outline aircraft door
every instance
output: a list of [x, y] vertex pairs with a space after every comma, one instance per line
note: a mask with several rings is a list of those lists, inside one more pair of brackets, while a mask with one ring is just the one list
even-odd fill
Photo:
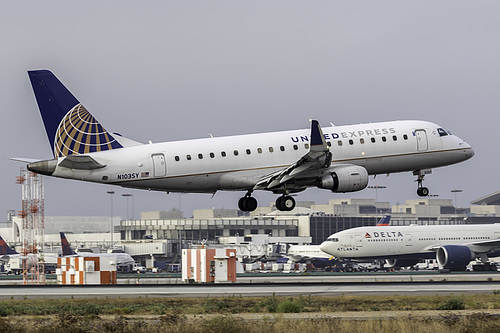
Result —
[[355, 235], [355, 237], [356, 243], [355, 241], [356, 247], [361, 247], [363, 246], [362, 242], [362, 238], [361, 235]]
[[410, 234], [405, 234], [405, 240], [406, 246], [412, 246], [412, 235]]
[[154, 154], [153, 156], [152, 154], [153, 166], [153, 176], [156, 177], [162, 177], [166, 176], [166, 165], [165, 158], [164, 154]]
[[421, 130], [415, 130], [415, 133], [417, 141], [417, 151], [427, 151], [428, 149], [428, 142], [427, 135], [425, 130], [419, 129]]

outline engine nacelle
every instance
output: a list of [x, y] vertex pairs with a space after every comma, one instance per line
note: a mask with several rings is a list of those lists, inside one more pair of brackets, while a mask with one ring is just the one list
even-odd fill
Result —
[[344, 166], [335, 168], [333, 172], [327, 175], [323, 176], [318, 187], [325, 189], [329, 189], [333, 192], [349, 192], [358, 191], [363, 189], [367, 186], [368, 182], [368, 173], [366, 169], [360, 166], [351, 165], [353, 166]]
[[398, 268], [411, 266], [411, 267], [416, 265], [419, 261], [419, 259], [386, 259], [385, 262], [386, 263], [385, 267], [392, 268]]
[[469, 263], [475, 256], [471, 250], [467, 246], [457, 245], [446, 245], [441, 247], [437, 250], [436, 257], [439, 264], [443, 267], [449, 269], [461, 269], [466, 267]]

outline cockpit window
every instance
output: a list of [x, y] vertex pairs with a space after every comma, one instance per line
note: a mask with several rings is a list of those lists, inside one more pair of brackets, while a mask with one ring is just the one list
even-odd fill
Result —
[[441, 137], [443, 136], [447, 136], [448, 135], [448, 131], [447, 133], [443, 128], [438, 128], [437, 132], [438, 132]]
[[327, 239], [327, 241], [336, 242], [340, 241], [338, 240], [340, 239], [333, 237], [331, 237]]

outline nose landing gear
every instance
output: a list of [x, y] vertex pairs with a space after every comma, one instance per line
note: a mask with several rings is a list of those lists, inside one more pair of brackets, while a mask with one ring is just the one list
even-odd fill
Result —
[[416, 181], [417, 181], [418, 184], [417, 195], [421, 197], [425, 197], [429, 195], [429, 190], [428, 188], [423, 186], [423, 183], [425, 175], [426, 174], [430, 173], [430, 171], [418, 170], [416, 171], [414, 171], [413, 174], [418, 176]]

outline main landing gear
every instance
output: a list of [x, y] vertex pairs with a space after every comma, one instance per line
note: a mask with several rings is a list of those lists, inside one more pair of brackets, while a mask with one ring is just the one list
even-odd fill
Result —
[[423, 186], [423, 184], [424, 178], [426, 173], [425, 173], [421, 170], [416, 170], [418, 171], [414, 171], [413, 174], [418, 176], [416, 181], [417, 181], [418, 184], [417, 195], [421, 197], [425, 197], [429, 195], [429, 190], [428, 188]]
[[253, 197], [251, 197], [251, 191], [249, 191], [245, 196], [239, 199], [238, 203], [238, 207], [241, 211], [248, 212], [253, 211], [256, 209], [258, 205], [257, 200]]
[[276, 200], [276, 208], [281, 211], [290, 211], [294, 209], [296, 204], [295, 199], [291, 196], [287, 195], [283, 195]]
[[[241, 211], [248, 212], [254, 211], [258, 205], [257, 200], [251, 196], [251, 190], [245, 196], [239, 199], [238, 203], [238, 207]], [[296, 205], [295, 199], [289, 195], [283, 195], [276, 200], [276, 208], [281, 211], [290, 211], [294, 209]]]

